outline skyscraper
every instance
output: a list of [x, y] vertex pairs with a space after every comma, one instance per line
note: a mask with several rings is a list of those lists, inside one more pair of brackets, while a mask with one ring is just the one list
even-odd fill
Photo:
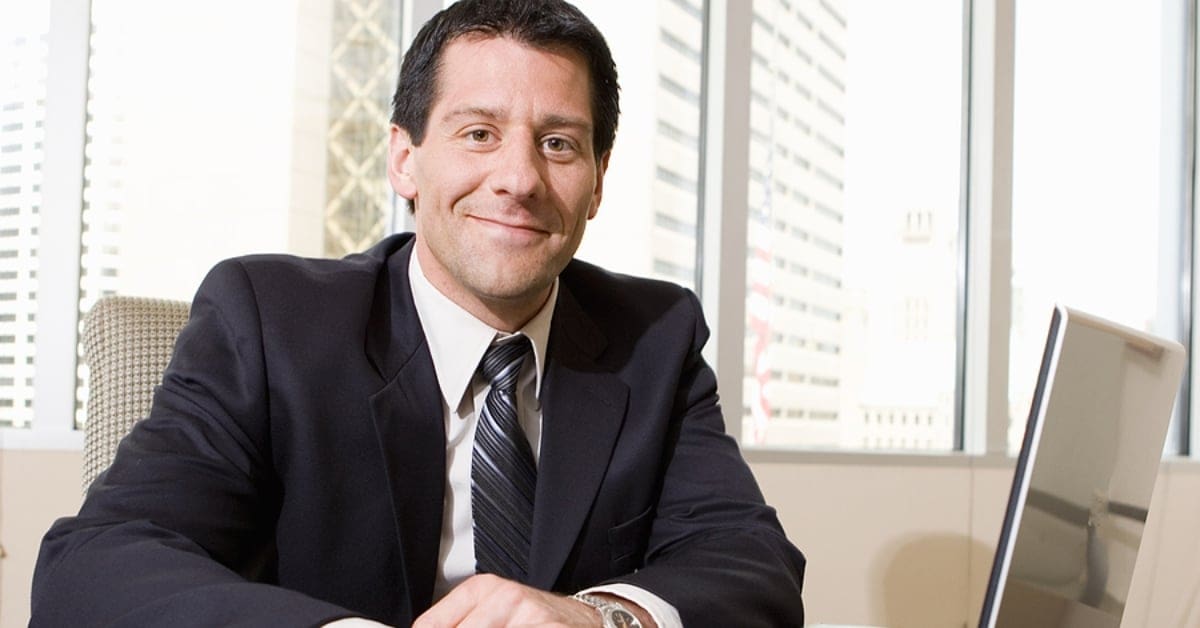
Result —
[[0, 38], [0, 85], [3, 96], [0, 103], [0, 426], [24, 427], [32, 420], [38, 280], [37, 273], [38, 231], [41, 200], [41, 168], [46, 85], [48, 12], [32, 9], [25, 13], [17, 12], [22, 23], [9, 25], [15, 31]]
[[747, 260], [747, 314], [744, 442], [779, 444], [836, 445], [844, 411], [841, 404], [845, 318], [848, 304], [843, 282], [843, 260], [847, 22], [837, 1], [787, 2], [755, 1], [751, 42], [750, 186]]

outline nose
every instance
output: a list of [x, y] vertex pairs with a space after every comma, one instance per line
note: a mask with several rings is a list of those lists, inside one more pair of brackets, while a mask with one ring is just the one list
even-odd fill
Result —
[[531, 138], [518, 141], [510, 141], [505, 143], [503, 150], [497, 152], [490, 180], [492, 191], [499, 195], [510, 196], [519, 201], [541, 197], [545, 191], [544, 162], [536, 144]]

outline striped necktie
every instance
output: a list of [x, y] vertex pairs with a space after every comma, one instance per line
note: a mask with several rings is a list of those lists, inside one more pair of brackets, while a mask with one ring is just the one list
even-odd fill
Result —
[[510, 341], [490, 346], [480, 363], [480, 370], [491, 386], [478, 418], [472, 458], [472, 501], [477, 573], [492, 573], [508, 579], [524, 581], [527, 573], [536, 475], [536, 469], [530, 445], [519, 423], [516, 406], [516, 383], [523, 363], [530, 350], [529, 339], [522, 335]]

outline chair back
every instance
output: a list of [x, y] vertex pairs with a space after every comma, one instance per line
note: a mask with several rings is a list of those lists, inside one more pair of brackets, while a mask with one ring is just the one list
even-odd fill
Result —
[[95, 478], [111, 464], [118, 444], [136, 422], [148, 415], [154, 390], [161, 382], [162, 374], [172, 354], [177, 335], [188, 319], [190, 304], [186, 302], [112, 295], [101, 298], [85, 317], [82, 342], [84, 358], [89, 370], [82, 485], [85, 493]]

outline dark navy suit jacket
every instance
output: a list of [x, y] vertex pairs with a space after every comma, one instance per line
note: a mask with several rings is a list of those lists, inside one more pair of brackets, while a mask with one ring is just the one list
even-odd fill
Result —
[[[438, 384], [407, 281], [412, 235], [392, 236], [365, 253], [340, 260], [305, 260], [284, 256], [249, 256], [217, 264], [199, 289], [149, 416], [121, 443], [113, 466], [94, 483], [79, 515], [57, 521], [43, 541], [33, 585], [33, 626], [305, 626], [357, 614], [404, 627], [430, 606], [439, 550], [446, 468], [443, 413]], [[561, 275], [542, 388], [543, 428], [532, 545], [530, 585], [568, 593], [602, 582], [625, 581], [652, 591], [677, 607], [686, 626], [801, 626], [804, 558], [790, 545], [723, 424], [714, 375], [699, 354], [708, 334], [695, 294], [670, 284], [616, 275], [574, 260]]]

